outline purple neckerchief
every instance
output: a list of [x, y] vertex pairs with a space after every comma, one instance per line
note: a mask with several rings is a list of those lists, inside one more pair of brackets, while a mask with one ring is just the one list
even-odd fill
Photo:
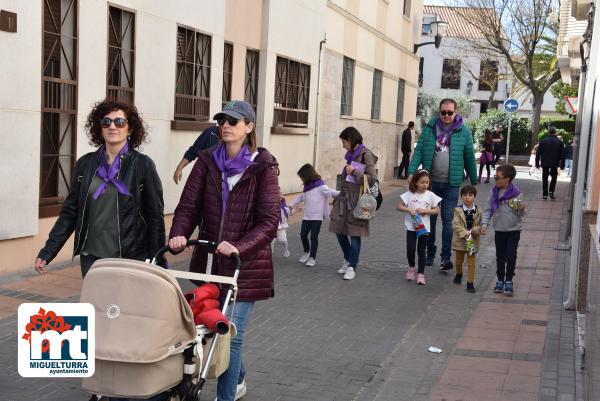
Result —
[[106, 157], [106, 148], [105, 144], [100, 147], [98, 156], [100, 164], [99, 168], [97, 170], [97, 175], [104, 181], [96, 190], [93, 195], [94, 200], [98, 199], [106, 190], [111, 182], [118, 192], [124, 195], [132, 196], [128, 189], [122, 181], [117, 178], [121, 163], [121, 156], [128, 152], [129, 148], [127, 141], [122, 149], [121, 149], [109, 167]]
[[305, 184], [303, 187], [303, 192], [306, 192], [318, 187], [321, 186], [325, 185], [324, 181], [322, 179], [318, 179], [313, 181], [308, 184]]
[[511, 199], [517, 196], [521, 193], [520, 189], [514, 184], [510, 183], [507, 188], [503, 195], [499, 199], [499, 188], [495, 186], [492, 190], [492, 199], [491, 206], [492, 216], [496, 212], [501, 202]]
[[231, 159], [229, 158], [225, 144], [221, 143], [212, 151], [213, 158], [217, 166], [222, 173], [223, 177], [222, 187], [223, 207], [222, 212], [224, 215], [226, 209], [229, 192], [228, 178], [243, 172], [249, 166], [256, 163], [251, 161], [252, 154], [248, 148], [248, 145], [244, 145], [236, 156]]
[[[361, 143], [352, 150], [347, 151], [344, 157], [347, 163], [348, 164], [352, 164], [351, 163], [360, 153], [365, 147], [364, 144]], [[343, 174], [345, 170], [345, 166], [342, 171], [342, 175]]]
[[462, 126], [463, 124], [463, 119], [460, 114], [456, 114], [454, 118], [453, 122], [448, 128], [444, 128], [441, 118], [437, 118], [436, 127], [438, 127], [441, 132], [437, 137], [437, 141], [439, 145], [448, 147], [450, 143], [450, 138], [454, 130]]
[[286, 218], [290, 218], [289, 217], [287, 209], [287, 206], [285, 198], [282, 197], [280, 201], [280, 208], [283, 212]]

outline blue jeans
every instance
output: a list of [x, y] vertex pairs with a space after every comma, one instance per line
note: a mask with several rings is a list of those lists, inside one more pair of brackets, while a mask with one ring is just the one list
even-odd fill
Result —
[[243, 340], [245, 335], [252, 311], [255, 302], [249, 302], [237, 301], [235, 305], [232, 316], [231, 310], [227, 314], [236, 326], [237, 330], [237, 335], [233, 338], [231, 343], [229, 367], [218, 379], [217, 391], [218, 401], [234, 401], [237, 385], [243, 381], [245, 373], [242, 357], [243, 353]]
[[572, 176], [571, 175], [571, 172], [573, 161], [572, 159], [565, 159], [565, 168], [568, 172], [568, 177]]
[[[437, 196], [442, 197], [440, 214], [442, 221], [442, 243], [441, 258], [442, 262], [449, 261], [451, 258], [452, 233], [453, 235], [452, 223], [454, 208], [457, 206], [460, 187], [452, 187], [447, 183], [443, 183], [432, 181], [432, 190]], [[437, 215], [430, 215], [430, 233], [427, 245], [427, 258], [428, 262], [433, 262], [437, 248], [435, 244], [436, 238], [436, 229]]]
[[342, 234], [336, 234], [338, 241], [343, 252], [344, 258], [348, 263], [348, 265], [352, 267], [356, 270], [358, 265], [360, 252], [361, 248], [361, 237], [357, 236], [349, 236]]

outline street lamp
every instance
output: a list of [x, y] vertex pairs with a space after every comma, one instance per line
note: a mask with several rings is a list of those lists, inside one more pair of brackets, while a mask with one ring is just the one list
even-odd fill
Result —
[[470, 97], [471, 93], [473, 87], [473, 83], [470, 79], [466, 85], [467, 89], [466, 93], [468, 97], [469, 95]]
[[440, 47], [442, 36], [444, 36], [446, 32], [447, 26], [448, 28], [448, 23], [444, 21], [434, 21], [430, 23], [431, 30], [429, 34], [434, 37], [434, 42], [426, 42], [419, 44], [414, 44], [413, 54], [417, 52], [418, 48], [425, 45], [435, 44], [436, 49]]

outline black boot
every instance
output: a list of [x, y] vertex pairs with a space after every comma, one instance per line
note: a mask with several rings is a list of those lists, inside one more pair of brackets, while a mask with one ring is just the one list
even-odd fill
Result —
[[464, 275], [457, 273], [454, 278], [453, 283], [454, 281], [454, 284], [460, 285], [462, 281], [462, 276]]

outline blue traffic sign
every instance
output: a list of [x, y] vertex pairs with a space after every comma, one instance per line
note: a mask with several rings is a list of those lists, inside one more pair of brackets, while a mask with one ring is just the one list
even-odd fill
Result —
[[517, 111], [519, 108], [519, 103], [516, 99], [512, 98], [510, 98], [504, 101], [504, 107], [505, 111], [509, 113], [513, 113]]

